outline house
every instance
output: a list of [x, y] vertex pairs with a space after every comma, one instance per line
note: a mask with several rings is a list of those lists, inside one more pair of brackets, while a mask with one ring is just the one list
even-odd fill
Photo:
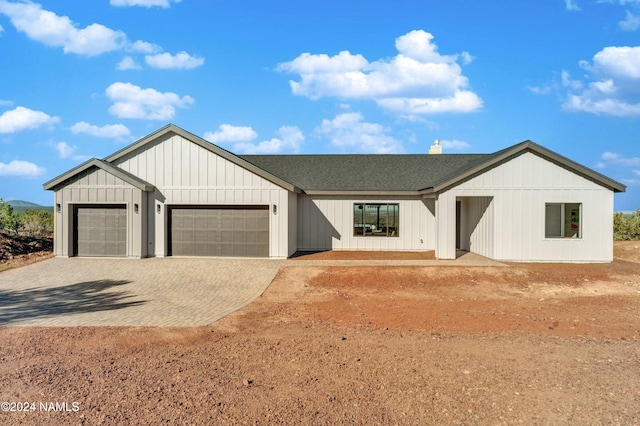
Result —
[[44, 184], [45, 189], [54, 191], [56, 256], [122, 256], [136, 258], [174, 256], [238, 256], [286, 258], [297, 251], [331, 250], [378, 250], [435, 251], [437, 259], [455, 259], [457, 248], [498, 260], [534, 262], [609, 262], [613, 260], [612, 226], [614, 193], [625, 191], [625, 186], [528, 140], [492, 154], [436, 154], [397, 155], [236, 155], [176, 126], [171, 124], [101, 160], [94, 158]]

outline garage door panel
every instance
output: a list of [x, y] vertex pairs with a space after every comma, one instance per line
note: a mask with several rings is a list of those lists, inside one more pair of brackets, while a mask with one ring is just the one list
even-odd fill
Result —
[[233, 243], [233, 231], [227, 230], [223, 230], [221, 231], [220, 232], [220, 243], [225, 244], [225, 243], [229, 244]]
[[208, 256], [269, 257], [269, 212], [267, 208], [241, 207], [213, 207], [208, 208], [196, 207], [172, 207], [170, 223], [171, 254], [178, 256]]
[[77, 206], [75, 210], [75, 239], [76, 255], [83, 256], [126, 256], [126, 240], [127, 236], [126, 227], [126, 210], [125, 206]]

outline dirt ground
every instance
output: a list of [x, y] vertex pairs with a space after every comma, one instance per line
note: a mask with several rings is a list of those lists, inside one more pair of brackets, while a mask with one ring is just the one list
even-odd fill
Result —
[[25, 265], [52, 257], [53, 245], [53, 237], [41, 237], [37, 238], [28, 236], [18, 236], [8, 235], [0, 230], [0, 272], [8, 269]]
[[36, 328], [16, 327], [0, 328], [0, 399], [25, 410], [0, 412], [0, 424], [409, 424], [586, 424], [640, 425], [640, 242], [624, 242], [615, 244], [615, 262], [603, 265], [511, 264], [506, 267], [323, 267], [289, 266], [281, 270], [263, 296], [245, 308], [209, 326], [198, 328]]

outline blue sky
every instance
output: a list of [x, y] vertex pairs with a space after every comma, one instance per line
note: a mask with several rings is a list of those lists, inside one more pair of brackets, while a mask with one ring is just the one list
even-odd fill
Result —
[[489, 153], [529, 139], [627, 185], [627, 193], [616, 195], [616, 210], [636, 210], [640, 205], [640, 0], [582, 0], [512, 1], [430, 0], [271, 1], [259, 0], [210, 1], [184, 0], [76, 0], [31, 2], [0, 0], [0, 197], [52, 205], [52, 193], [42, 190], [42, 183], [93, 157], [102, 158], [171, 122], [236, 153], [426, 153], [434, 139], [440, 139], [446, 153]]

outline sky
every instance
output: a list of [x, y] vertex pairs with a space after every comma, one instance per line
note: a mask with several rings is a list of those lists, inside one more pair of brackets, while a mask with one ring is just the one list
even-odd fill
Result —
[[547, 0], [543, 1], [471, 0], [92, 0], [38, 1], [0, 0], [0, 198], [24, 200], [52, 206], [54, 193], [42, 190], [42, 184], [93, 157], [102, 158], [171, 123], [237, 154], [402, 153], [427, 153], [435, 138], [440, 140], [444, 153], [490, 153], [529, 139], [628, 186], [626, 193], [615, 194], [615, 210], [640, 209], [640, 0]]

